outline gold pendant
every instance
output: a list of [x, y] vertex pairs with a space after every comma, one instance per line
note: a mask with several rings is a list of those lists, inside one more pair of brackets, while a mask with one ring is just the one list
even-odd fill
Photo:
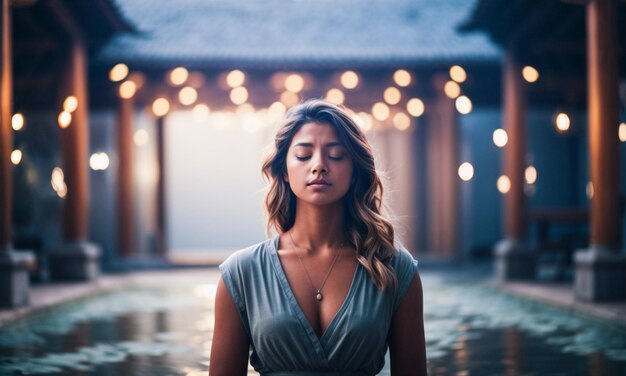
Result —
[[323, 296], [321, 292], [319, 290], [316, 295], [316, 299], [319, 301], [321, 301], [323, 298]]

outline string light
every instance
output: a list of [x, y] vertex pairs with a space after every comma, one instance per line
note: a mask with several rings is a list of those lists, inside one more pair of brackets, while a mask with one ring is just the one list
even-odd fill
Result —
[[70, 125], [72, 120], [72, 116], [70, 112], [65, 111], [61, 111], [58, 116], [58, 123], [61, 129], [62, 128], [66, 128]]
[[129, 72], [129, 69], [127, 65], [121, 63], [116, 65], [110, 70], [109, 75], [109, 79], [114, 82], [118, 82], [121, 81], [126, 78]]
[[559, 132], [565, 132], [569, 130], [571, 123], [571, 121], [569, 115], [563, 112], [561, 112], [556, 115], [555, 122], [556, 127]]
[[401, 93], [397, 88], [393, 87], [388, 87], [384, 92], [383, 97], [385, 101], [386, 102], [391, 105], [394, 105], [400, 102], [401, 98]]
[[245, 75], [242, 71], [238, 70], [234, 70], [230, 72], [229, 72], [226, 78], [227, 85], [232, 88], [235, 88], [240, 86], [244, 84], [245, 80]]
[[494, 144], [498, 147], [502, 148], [503, 147], [508, 143], [508, 135], [506, 131], [504, 129], [498, 128], [493, 132], [493, 136], [492, 136]]
[[390, 113], [390, 109], [389, 108], [385, 103], [381, 102], [376, 102], [372, 107], [372, 114], [374, 118], [380, 121], [384, 121], [385, 120], [389, 117]]
[[95, 171], [103, 171], [107, 169], [109, 165], [110, 161], [108, 156], [106, 153], [102, 152], [98, 152], [91, 155], [89, 162], [90, 167]]
[[12, 116], [11, 124], [14, 131], [20, 131], [23, 127], [25, 122], [24, 117], [21, 113], [17, 113]]
[[340, 81], [343, 86], [347, 89], [353, 89], [357, 87], [359, 83], [359, 78], [358, 74], [353, 71], [345, 71], [341, 76]]
[[127, 80], [120, 85], [119, 90], [119, 94], [121, 98], [125, 99], [129, 99], [133, 97], [135, 95], [137, 87], [135, 82], [130, 80]]
[[230, 98], [232, 103], [238, 105], [242, 104], [246, 102], [248, 98], [248, 92], [246, 88], [242, 86], [240, 86], [232, 89], [230, 93]]
[[63, 106], [63, 110], [71, 113], [75, 111], [77, 109], [78, 105], [78, 101], [76, 97], [74, 96], [68, 96], [64, 101]]
[[15, 165], [17, 165], [21, 162], [22, 158], [23, 155], [21, 150], [20, 149], [16, 149], [14, 150], [13, 150], [10, 156], [11, 162]]
[[187, 69], [183, 67], [177, 67], [170, 72], [169, 79], [172, 84], [176, 86], [183, 85], [181, 84], [185, 83], [189, 76], [189, 73]]
[[618, 136], [620, 141], [622, 142], [626, 142], [626, 123], [622, 122], [619, 126], [618, 131]]
[[497, 188], [500, 193], [505, 194], [509, 192], [511, 187], [511, 183], [509, 178], [505, 175], [502, 175], [498, 178], [497, 183]]
[[298, 93], [302, 91], [304, 87], [304, 80], [302, 76], [298, 74], [291, 74], [285, 79], [285, 83], [284, 86], [287, 91], [294, 93]]
[[156, 99], [155, 100], [152, 105], [152, 110], [154, 114], [155, 115], [159, 117], [165, 116], [169, 111], [170, 109], [170, 104], [168, 100], [165, 98], [161, 97]]
[[146, 145], [149, 141], [149, 136], [148, 132], [144, 129], [139, 129], [134, 133], [133, 138], [134, 143], [138, 146], [142, 146]]
[[535, 167], [531, 165], [526, 168], [525, 173], [525, 177], [526, 183], [530, 185], [535, 184], [535, 183], [537, 179], [537, 171]]
[[339, 89], [335, 88], [331, 88], [326, 94], [326, 99], [335, 104], [340, 105], [344, 103], [345, 99], [344, 93]]
[[455, 105], [458, 112], [465, 115], [465, 114], [469, 114], [472, 110], [472, 103], [470, 99], [466, 96], [462, 95], [457, 98], [455, 102]]
[[452, 80], [453, 80], [459, 83], [462, 83], [466, 81], [467, 77], [466, 71], [460, 66], [458, 65], [453, 65], [449, 70], [449, 74]]
[[461, 93], [461, 89], [458, 83], [454, 81], [448, 81], [444, 86], [444, 91], [447, 97], [451, 99], [456, 99]]
[[530, 66], [525, 66], [522, 70], [522, 75], [525, 80], [530, 83], [533, 83], [537, 81], [539, 77], [539, 72], [534, 67]]
[[473, 178], [474, 172], [474, 168], [472, 164], [468, 162], [464, 162], [459, 166], [458, 170], [458, 174], [460, 178], [464, 181], [469, 181]]
[[399, 130], [403, 131], [408, 129], [411, 125], [411, 120], [409, 116], [403, 112], [397, 112], [393, 117], [393, 125]]
[[406, 87], [410, 85], [412, 81], [412, 79], [411, 74], [407, 71], [403, 69], [398, 69], [393, 75], [393, 79], [396, 84], [401, 87]]
[[196, 102], [198, 95], [197, 90], [190, 86], [187, 86], [182, 88], [179, 92], [178, 97], [181, 104], [186, 105], [191, 105]]
[[407, 110], [411, 116], [415, 117], [419, 117], [420, 116], [424, 113], [425, 109], [425, 108], [424, 104], [422, 100], [418, 98], [411, 98], [407, 103]]

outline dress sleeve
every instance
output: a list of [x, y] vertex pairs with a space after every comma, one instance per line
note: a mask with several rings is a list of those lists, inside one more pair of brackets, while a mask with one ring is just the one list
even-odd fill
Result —
[[240, 313], [245, 312], [245, 306], [243, 298], [243, 282], [241, 276], [240, 264], [237, 252], [228, 257], [219, 267], [225, 287], [226, 287], [236, 305]]
[[417, 271], [418, 262], [413, 257], [406, 249], [400, 248], [397, 254], [392, 257], [392, 265], [395, 271], [398, 282], [394, 302], [394, 311], [396, 310], [402, 301]]

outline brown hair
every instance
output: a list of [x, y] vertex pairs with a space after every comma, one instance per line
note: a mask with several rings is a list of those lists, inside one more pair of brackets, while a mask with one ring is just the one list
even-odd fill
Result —
[[286, 232], [293, 226], [295, 219], [296, 198], [289, 185], [282, 179], [286, 172], [286, 158], [292, 139], [302, 125], [310, 122], [328, 124], [334, 128], [340, 141], [353, 160], [353, 171], [350, 188], [344, 197], [344, 231], [348, 234], [350, 243], [356, 248], [357, 260], [369, 273], [376, 286], [381, 290], [397, 285], [397, 279], [393, 270], [389, 265], [389, 260], [396, 251], [394, 244], [394, 230], [392, 224], [382, 213], [382, 202], [383, 186], [375, 167], [373, 154], [364, 134], [344, 109], [323, 100], [312, 99], [295, 106], [288, 111], [275, 136], [272, 151], [263, 163], [262, 172], [268, 184], [268, 189], [265, 199], [265, 207], [268, 217], [267, 228], [268, 234], [273, 226], [280, 233]]

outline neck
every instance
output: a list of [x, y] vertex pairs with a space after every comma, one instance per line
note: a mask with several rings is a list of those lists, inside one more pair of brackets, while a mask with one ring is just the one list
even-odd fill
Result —
[[316, 253], [327, 250], [335, 249], [341, 246], [346, 239], [343, 230], [344, 213], [342, 204], [337, 204], [325, 206], [314, 206], [298, 202], [296, 209], [296, 217], [293, 227], [289, 230], [293, 239], [298, 246], [308, 253]]

